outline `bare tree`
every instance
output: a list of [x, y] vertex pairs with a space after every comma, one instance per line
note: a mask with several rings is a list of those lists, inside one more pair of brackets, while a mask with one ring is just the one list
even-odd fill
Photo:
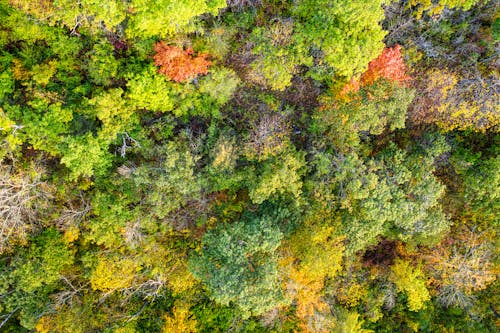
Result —
[[35, 172], [34, 174], [26, 173], [21, 171], [13, 172], [11, 167], [0, 164], [0, 253], [8, 251], [11, 246], [17, 243], [21, 243], [25, 240], [29, 233], [33, 232], [39, 224], [43, 207], [51, 197], [48, 185], [40, 180], [41, 172]]
[[427, 268], [433, 275], [439, 291], [437, 298], [443, 306], [449, 306], [453, 305], [463, 307], [471, 307], [473, 299], [472, 292], [482, 290], [496, 279], [493, 266], [493, 257], [489, 242], [484, 238], [486, 237], [475, 230], [466, 230], [454, 238], [443, 241], [440, 245], [431, 250], [425, 258], [428, 264]]

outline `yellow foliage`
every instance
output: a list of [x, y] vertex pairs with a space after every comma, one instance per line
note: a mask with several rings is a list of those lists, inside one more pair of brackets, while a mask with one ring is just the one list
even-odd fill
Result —
[[410, 118], [416, 123], [435, 123], [447, 132], [455, 129], [464, 130], [472, 129], [478, 131], [483, 131], [496, 128], [500, 123], [500, 105], [494, 87], [495, 77], [468, 77], [464, 75], [459, 75], [448, 70], [431, 69], [422, 76], [420, 92], [410, 113]]
[[197, 331], [196, 326], [197, 322], [193, 315], [190, 314], [189, 309], [189, 305], [177, 300], [174, 304], [173, 312], [173, 316], [167, 315], [165, 317], [165, 323], [162, 329], [162, 333], [174, 333], [178, 332], [187, 333], [196, 333]]
[[179, 266], [169, 275], [168, 284], [174, 293], [174, 294], [178, 294], [186, 291], [192, 288], [196, 284], [196, 280], [190, 272], [187, 267], [188, 266], [184, 264]]
[[342, 256], [344, 248], [339, 238], [335, 238], [333, 228], [327, 225], [307, 225], [292, 236], [289, 242], [283, 245], [283, 259], [280, 264], [285, 268], [288, 279], [286, 283], [286, 288], [291, 296], [295, 298], [297, 303], [296, 315], [301, 321], [301, 326], [304, 332], [325, 332], [329, 331], [331, 324], [326, 315], [329, 309], [328, 304], [322, 300], [322, 291], [324, 287], [324, 281], [326, 277], [334, 277], [341, 267]]
[[23, 67], [21, 60], [17, 59], [13, 59], [12, 64], [13, 62], [13, 67], [12, 69], [14, 78], [17, 80], [25, 80], [29, 78], [29, 71]]
[[71, 243], [77, 240], [79, 236], [80, 232], [79, 228], [76, 226], [71, 226], [64, 232], [63, 237], [64, 241], [68, 243]]
[[44, 333], [50, 333], [50, 326], [47, 317], [44, 316], [40, 318], [35, 328], [37, 332]]
[[417, 311], [423, 308], [426, 301], [430, 300], [430, 294], [426, 287], [422, 272], [419, 267], [413, 268], [409, 262], [399, 259], [397, 259], [391, 269], [391, 274], [390, 278], [395, 285], [398, 291], [406, 293], [408, 297], [408, 306], [411, 311]]
[[357, 283], [355, 280], [350, 280], [348, 285], [341, 289], [337, 295], [337, 297], [342, 303], [348, 305], [346, 306], [352, 307], [357, 306], [361, 300], [366, 298], [368, 294], [368, 289], [366, 285]]
[[90, 282], [93, 290], [99, 290], [109, 292], [126, 288], [132, 286], [136, 272], [141, 269], [136, 260], [130, 259], [104, 258], [101, 259], [91, 275]]

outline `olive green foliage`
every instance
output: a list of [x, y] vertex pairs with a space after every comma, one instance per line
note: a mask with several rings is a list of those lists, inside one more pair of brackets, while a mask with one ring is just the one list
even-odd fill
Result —
[[190, 262], [191, 270], [196, 277], [204, 282], [212, 298], [221, 305], [235, 304], [247, 315], [259, 315], [280, 305], [283, 302], [279, 286], [275, 252], [283, 236], [273, 220], [269, 215], [260, 217], [251, 217], [247, 220], [238, 221], [228, 225], [222, 225], [209, 232], [203, 237], [201, 254], [193, 257]]
[[250, 187], [249, 195], [253, 202], [259, 204], [270, 198], [273, 194], [289, 194], [296, 198], [300, 197], [302, 184], [301, 177], [301, 170], [305, 165], [303, 154], [297, 153], [283, 153], [285, 154], [272, 159], [263, 165]]
[[195, 198], [200, 190], [197, 178], [194, 174], [194, 166], [197, 158], [189, 152], [173, 142], [169, 142], [161, 150], [157, 151], [159, 159], [155, 164], [150, 164], [142, 165], [135, 169], [132, 176], [135, 185], [142, 190], [145, 196], [145, 202], [156, 215], [161, 218], [164, 217], [187, 202], [188, 198]]
[[336, 171], [333, 177], [334, 190], [338, 193], [346, 236], [349, 241], [349, 250], [356, 251], [363, 249], [368, 245], [374, 244], [379, 236], [384, 236], [402, 240], [409, 243], [420, 244], [430, 244], [439, 240], [447, 229], [449, 224], [442, 211], [439, 201], [444, 193], [444, 186], [429, 172], [433, 167], [434, 156], [423, 156], [417, 153], [409, 154], [393, 146], [382, 152], [374, 159], [369, 159], [365, 162], [355, 154], [334, 156], [333, 163]]
[[331, 104], [332, 97], [324, 96], [324, 107], [315, 116], [315, 129], [320, 131], [327, 135], [331, 142], [341, 150], [351, 147], [359, 145], [361, 134], [381, 135], [385, 130], [392, 131], [405, 127], [405, 123], [407, 110], [414, 97], [414, 91], [406, 87], [402, 87], [382, 79], [371, 85], [361, 88], [358, 94], [351, 100], [340, 100]]

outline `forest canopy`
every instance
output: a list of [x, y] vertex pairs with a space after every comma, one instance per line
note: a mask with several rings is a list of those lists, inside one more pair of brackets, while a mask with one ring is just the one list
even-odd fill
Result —
[[494, 0], [39, 0], [0, 0], [0, 332], [86, 333], [322, 332], [497, 332], [500, 324], [498, 233], [500, 225], [500, 10]]

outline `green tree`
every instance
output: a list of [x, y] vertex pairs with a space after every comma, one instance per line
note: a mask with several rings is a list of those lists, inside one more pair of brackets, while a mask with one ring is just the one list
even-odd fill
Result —
[[251, 179], [249, 195], [253, 202], [259, 204], [270, 198], [277, 193], [282, 195], [290, 194], [297, 199], [302, 192], [302, 184], [301, 175], [305, 165], [304, 155], [303, 152], [286, 152], [261, 164], [258, 174], [254, 177], [257, 179]]
[[361, 136], [369, 134], [374, 135], [380, 135], [386, 130], [392, 131], [405, 127], [407, 110], [414, 97], [414, 92], [407, 87], [382, 79], [370, 85], [362, 87], [358, 93], [348, 98], [341, 98], [325, 95], [322, 99], [322, 104], [315, 116], [313, 125], [315, 130], [319, 130], [340, 150], [344, 151], [350, 148], [359, 146]]
[[297, 2], [293, 10], [293, 14], [297, 21], [294, 32], [294, 39], [300, 52], [307, 52], [315, 50], [321, 55], [317, 60], [322, 64], [332, 67], [336, 75], [349, 79], [356, 74], [360, 74], [366, 70], [369, 62], [380, 54], [384, 48], [383, 39], [386, 33], [382, 29], [380, 23], [384, 17], [382, 5], [386, 1], [380, 0], [361, 1], [329, 0], [308, 0]]
[[192, 257], [189, 264], [190, 269], [194, 275], [204, 283], [212, 298], [221, 305], [236, 304], [247, 316], [261, 314], [280, 305], [283, 301], [278, 280], [275, 252], [279, 245], [282, 238], [282, 234], [269, 215], [260, 217], [252, 217], [247, 220], [243, 220], [227, 225], [223, 224], [218, 226], [204, 235], [202, 242], [203, 247], [200, 253]]

